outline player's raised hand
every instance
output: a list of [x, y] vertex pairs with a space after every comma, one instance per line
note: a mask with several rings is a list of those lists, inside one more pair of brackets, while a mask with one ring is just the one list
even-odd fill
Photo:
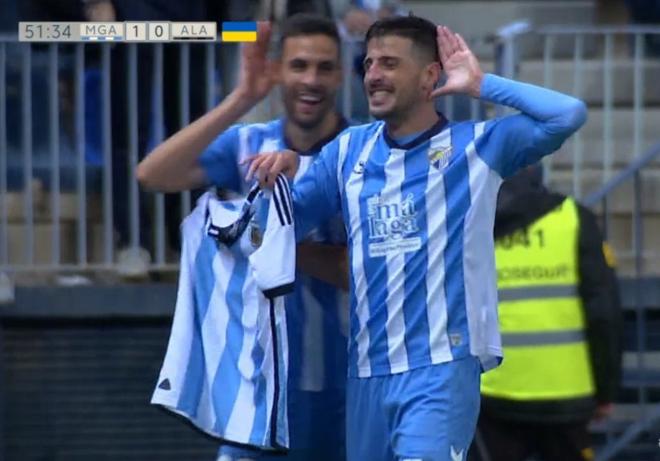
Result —
[[250, 102], [255, 103], [266, 97], [278, 79], [277, 62], [268, 58], [268, 51], [271, 35], [272, 28], [269, 22], [261, 21], [257, 23], [257, 41], [246, 43], [242, 46], [239, 78], [237, 89], [243, 98], [247, 98]]
[[431, 97], [436, 97], [449, 94], [467, 94], [476, 98], [480, 96], [480, 88], [483, 77], [483, 73], [476, 58], [463, 39], [459, 34], [455, 33], [445, 26], [437, 26], [437, 39], [440, 58], [445, 73], [447, 77], [445, 84], [431, 93]]
[[298, 169], [299, 161], [299, 157], [296, 152], [288, 150], [270, 153], [264, 153], [248, 158], [241, 163], [244, 164], [250, 163], [246, 176], [247, 182], [256, 177], [262, 187], [273, 188], [277, 177], [281, 172], [290, 178], [294, 178]]

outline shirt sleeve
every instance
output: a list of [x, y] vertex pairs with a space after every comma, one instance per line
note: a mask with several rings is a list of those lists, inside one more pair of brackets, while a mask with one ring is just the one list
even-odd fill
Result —
[[239, 137], [239, 131], [242, 125], [233, 125], [214, 140], [202, 154], [199, 161], [210, 183], [217, 187], [229, 189], [235, 191], [239, 191], [241, 186], [240, 175], [238, 167]]
[[324, 147], [319, 155], [306, 172], [295, 184], [292, 191], [296, 228], [296, 240], [301, 240], [313, 229], [336, 215], [341, 209], [340, 187], [339, 182], [338, 167], [340, 144], [340, 138], [336, 138]]
[[266, 297], [270, 299], [289, 293], [293, 290], [295, 278], [296, 247], [293, 216], [291, 209], [291, 198], [288, 180], [281, 174], [277, 179], [273, 191], [269, 193], [269, 208], [266, 228], [261, 245], [256, 251], [249, 256], [255, 281]]
[[564, 141], [582, 126], [586, 120], [587, 112], [585, 104], [580, 100], [568, 95], [548, 89], [487, 74], [481, 82], [481, 99], [517, 109], [522, 113], [498, 118], [488, 124], [483, 136], [477, 142], [477, 152], [484, 161], [504, 178], [511, 176], [521, 168], [536, 163], [544, 156], [550, 154], [560, 148]]

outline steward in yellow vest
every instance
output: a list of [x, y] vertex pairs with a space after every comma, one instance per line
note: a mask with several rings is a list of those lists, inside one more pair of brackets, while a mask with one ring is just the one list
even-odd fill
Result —
[[498, 200], [495, 229], [498, 284], [498, 312], [504, 355], [501, 366], [482, 375], [482, 409], [479, 424], [480, 434], [492, 460], [521, 461], [533, 453], [545, 460], [570, 461], [592, 459], [587, 425], [594, 416], [609, 409], [617, 391], [621, 370], [621, 311], [615, 275], [605, 256], [603, 241], [594, 215], [572, 199], [543, 189], [538, 167], [533, 167], [504, 182]]

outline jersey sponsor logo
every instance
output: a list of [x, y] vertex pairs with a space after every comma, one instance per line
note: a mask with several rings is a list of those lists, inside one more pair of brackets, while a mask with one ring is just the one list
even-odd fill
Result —
[[451, 145], [440, 149], [433, 149], [429, 150], [428, 158], [430, 163], [435, 169], [440, 170], [446, 168], [449, 163], [450, 158], [453, 150]]
[[369, 257], [381, 257], [393, 252], [411, 252], [421, 249], [421, 239], [418, 235], [419, 229], [413, 194], [409, 194], [406, 198], [398, 202], [391, 201], [387, 202], [382, 200], [380, 194], [376, 194], [367, 199], [369, 238]]
[[450, 447], [450, 456], [452, 461], [463, 461], [464, 449], [460, 449], [458, 452], [453, 445], [451, 446]]

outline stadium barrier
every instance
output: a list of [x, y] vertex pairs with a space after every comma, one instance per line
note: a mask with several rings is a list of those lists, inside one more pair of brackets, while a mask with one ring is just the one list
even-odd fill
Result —
[[[110, 99], [127, 96], [129, 101], [137, 101], [138, 63], [137, 44], [120, 45], [127, 47], [128, 81], [126, 96], [114, 94], [111, 79], [111, 56], [113, 44], [36, 45], [4, 40], [0, 44], [0, 106], [0, 195], [7, 198], [0, 203], [0, 271], [58, 271], [108, 269], [115, 264], [112, 175], [113, 131]], [[214, 44], [185, 44], [179, 44], [180, 74], [179, 103], [181, 107], [179, 122], [182, 126], [188, 124], [190, 46], [205, 46], [205, 89], [207, 108], [214, 106], [217, 83], [214, 74], [216, 53]], [[129, 200], [127, 206], [131, 247], [139, 247], [139, 195], [134, 173], [138, 160], [138, 104], [127, 104], [126, 123], [129, 165]], [[154, 44], [152, 81], [153, 85], [151, 143], [163, 140], [163, 44]], [[152, 267], [166, 270], [164, 221], [165, 205], [163, 194], [155, 194], [153, 200], [155, 249]], [[62, 225], [63, 211], [75, 221], [75, 247], [69, 251], [68, 261], [62, 255]], [[37, 237], [35, 230], [35, 218], [48, 223], [49, 257], [35, 257], [36, 239], [45, 237], [43, 232]], [[91, 246], [90, 211], [101, 220], [102, 228], [99, 254], [92, 258], [89, 254]], [[20, 236], [22, 251], [9, 242], [9, 215], [21, 218], [21, 232], [12, 234]], [[91, 47], [97, 47], [99, 56], [96, 71], [98, 78], [94, 81], [84, 53]], [[68, 75], [73, 92], [66, 112], [62, 107], [62, 86], [64, 72]], [[37, 204], [35, 181], [48, 190], [49, 204]], [[63, 210], [61, 201], [64, 188], [74, 195], [74, 209]], [[186, 215], [191, 207], [188, 192], [182, 194], [181, 214]], [[46, 210], [39, 217], [35, 216], [36, 206], [42, 206]], [[98, 122], [99, 129], [97, 134], [89, 119]], [[90, 210], [90, 202], [96, 207], [101, 209]], [[99, 97], [92, 99], [96, 89]]]
[[[549, 26], [534, 27], [525, 22], [509, 25], [498, 32], [498, 54], [502, 55], [500, 72], [506, 76], [532, 82], [567, 92], [583, 99], [589, 104], [591, 112], [598, 111], [594, 132], [599, 132], [600, 140], [590, 132], [588, 141], [601, 140], [595, 154], [586, 153], [584, 129], [575, 135], [570, 149], [573, 173], [572, 194], [578, 198], [584, 196], [582, 177], [586, 168], [598, 167], [605, 181], [612, 177], [618, 164], [627, 163], [627, 153], [638, 157], [655, 138], [655, 133], [645, 130], [644, 120], [649, 107], [660, 105], [660, 89], [652, 79], [660, 69], [660, 26]], [[632, 109], [632, 123], [624, 127], [633, 133], [625, 146], [629, 152], [623, 152], [616, 141], [621, 137], [616, 125], [616, 110], [623, 107]], [[557, 156], [551, 156], [546, 159], [547, 180], [551, 181]]]
[[[150, 76], [138, 76], [139, 58], [137, 44], [40, 44], [18, 43], [14, 37], [0, 39], [0, 149], [0, 192], [5, 199], [0, 201], [0, 273], [40, 272], [50, 274], [93, 271], [122, 271], [117, 259], [116, 217], [113, 213], [113, 179], [112, 158], [116, 144], [110, 100], [121, 97], [137, 101], [138, 77], [152, 80], [149, 149], [165, 137], [164, 107], [177, 99], [179, 127], [190, 123], [191, 72], [203, 74], [205, 106], [208, 110], [219, 102], [233, 82], [219, 73], [229, 68], [235, 73], [237, 52], [221, 57], [219, 43], [150, 44], [154, 50]], [[590, 106], [590, 121], [557, 154], [545, 159], [546, 180], [559, 190], [581, 198], [613, 177], [621, 167], [650, 147], [654, 127], [660, 122], [660, 87], [653, 84], [653, 73], [660, 70], [660, 61], [647, 56], [657, 51], [650, 39], [660, 38], [660, 27], [535, 27], [523, 22], [503, 27], [496, 35], [471, 41], [480, 50], [491, 49], [480, 56], [486, 70], [556, 88], [584, 98]], [[133, 173], [144, 152], [140, 152], [138, 139], [143, 137], [137, 105], [128, 103], [123, 121], [128, 140], [128, 197], [124, 206], [130, 254], [138, 254], [142, 241], [148, 240], [150, 260], [143, 271], [174, 271], [179, 267], [175, 249], [170, 248], [165, 215], [186, 216], [192, 205], [191, 193], [183, 192], [175, 210], [167, 208], [164, 194], [142, 194]], [[346, 39], [342, 46], [344, 81], [338, 104], [347, 117], [360, 120], [369, 119], [356, 70], [363, 43]], [[437, 106], [451, 119], [479, 118], [493, 113], [493, 108], [467, 98], [442, 98]], [[177, 94], [163, 95], [164, 46], [176, 46], [180, 64]], [[112, 81], [113, 54], [119, 46], [126, 47], [128, 82], [122, 95]], [[282, 114], [277, 90], [244, 118], [247, 122], [265, 120]], [[204, 65], [191, 70], [190, 47], [204, 47]], [[620, 258], [634, 259], [634, 233], [627, 232], [629, 243], [625, 249], [617, 247]], [[624, 197], [625, 202], [614, 200], [614, 208], [630, 208], [632, 199]], [[655, 250], [642, 248], [645, 258], [660, 258]], [[147, 208], [152, 224], [145, 230], [143, 208]], [[613, 221], [605, 209], [606, 233]], [[642, 191], [653, 190], [653, 184], [645, 184]], [[90, 50], [96, 51], [94, 62], [88, 57]], [[507, 109], [495, 108], [501, 114]]]
[[[144, 237], [143, 214], [140, 210], [147, 205], [152, 223], [150, 227], [150, 260], [141, 271], [158, 272], [178, 270], [178, 257], [168, 243], [166, 214], [175, 213], [177, 223], [190, 212], [193, 199], [190, 192], [181, 192], [180, 209], [167, 209], [164, 193], [141, 193], [134, 171], [145, 152], [139, 152], [140, 125], [137, 103], [127, 104], [121, 127], [115, 125], [117, 118], [112, 116], [112, 99], [125, 97], [129, 102], [138, 101], [139, 78], [149, 78], [152, 85], [150, 125], [147, 151], [165, 138], [164, 117], [165, 105], [176, 103], [179, 108], [177, 129], [190, 123], [192, 72], [203, 73], [205, 105], [207, 110], [215, 106], [227, 92], [223, 86], [231, 86], [236, 78], [238, 46], [217, 43], [135, 44], [99, 43], [18, 43], [15, 37], [0, 37], [0, 196], [5, 197], [0, 202], [0, 274], [42, 273], [50, 275], [124, 270], [118, 259], [116, 215], [113, 211], [114, 202], [112, 157], [117, 147], [114, 133], [121, 128], [127, 133], [128, 173], [128, 199], [124, 209], [127, 216], [130, 254], [137, 255]], [[357, 67], [361, 65], [362, 42], [345, 39], [342, 44], [343, 85], [339, 95], [339, 107], [348, 119], [368, 122], [369, 117]], [[454, 97], [440, 100], [437, 106], [452, 120], [482, 117], [486, 108], [478, 101]], [[179, 61], [177, 94], [163, 94], [164, 46], [176, 46]], [[267, 120], [282, 114], [279, 91], [274, 91], [242, 120], [251, 122]], [[113, 84], [112, 66], [119, 46], [126, 47], [127, 84], [120, 87]], [[138, 75], [140, 55], [137, 46], [153, 46], [151, 75]], [[201, 69], [191, 69], [191, 47], [204, 47], [204, 63]], [[225, 68], [233, 70], [229, 76], [220, 75]]]

